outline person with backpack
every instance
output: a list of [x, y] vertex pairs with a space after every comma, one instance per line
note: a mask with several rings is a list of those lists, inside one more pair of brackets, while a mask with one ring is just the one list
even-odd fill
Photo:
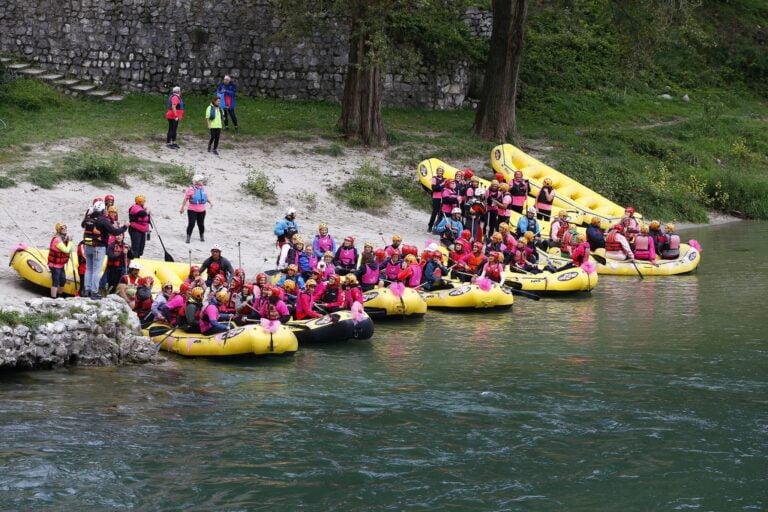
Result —
[[220, 135], [222, 128], [222, 111], [220, 107], [220, 101], [218, 96], [214, 96], [210, 104], [206, 109], [206, 120], [210, 135], [208, 146], [208, 152], [218, 156], [218, 147]]
[[217, 87], [216, 93], [220, 100], [220, 106], [223, 112], [224, 129], [227, 130], [229, 126], [229, 120], [231, 118], [235, 131], [239, 131], [237, 119], [235, 112], [235, 103], [236, 87], [229, 75], [225, 75], [222, 82]]
[[193, 175], [192, 186], [187, 188], [179, 213], [183, 215], [185, 206], [187, 207], [188, 222], [186, 232], [186, 243], [190, 243], [191, 235], [196, 223], [199, 231], [200, 241], [205, 241], [204, 237], [205, 227], [204, 222], [206, 214], [206, 205], [213, 206], [204, 183], [206, 178], [201, 174]]
[[98, 200], [90, 209], [81, 223], [83, 230], [84, 253], [86, 261], [86, 273], [84, 277], [84, 283], [82, 287], [81, 296], [97, 299], [101, 298], [98, 292], [101, 275], [101, 270], [105, 259], [109, 235], [115, 236], [128, 230], [128, 223], [123, 224], [120, 228], [116, 228], [105, 214], [105, 206], [103, 200]]
[[166, 146], [171, 149], [178, 149], [179, 147], [176, 141], [178, 125], [184, 114], [184, 102], [181, 96], [181, 88], [177, 86], [172, 88], [172, 92], [167, 101], [167, 107], [166, 118], [168, 122], [168, 128]]

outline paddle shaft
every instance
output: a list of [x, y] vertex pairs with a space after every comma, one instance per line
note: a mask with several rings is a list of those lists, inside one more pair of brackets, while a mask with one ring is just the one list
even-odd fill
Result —
[[153, 217], [150, 217], [150, 223], [155, 231], [159, 240], [164, 251], [164, 258], [166, 262], [173, 262], [174, 259], [167, 250], [165, 246], [161, 236], [158, 230], [154, 221]]

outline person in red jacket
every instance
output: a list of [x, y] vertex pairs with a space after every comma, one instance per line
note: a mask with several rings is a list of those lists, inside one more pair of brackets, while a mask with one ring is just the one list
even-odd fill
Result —
[[363, 302], [363, 294], [358, 282], [358, 280], [355, 274], [348, 274], [345, 278], [342, 286], [344, 291], [344, 302], [342, 306], [343, 309], [351, 309], [354, 302], [359, 302], [362, 306]]
[[590, 245], [587, 240], [586, 234], [580, 232], [576, 237], [577, 246], [571, 248], [570, 255], [572, 260], [559, 268], [555, 271], [560, 271], [576, 267], [580, 267], [588, 261], [590, 257]]
[[343, 308], [344, 302], [344, 294], [339, 281], [340, 277], [334, 274], [328, 277], [326, 285], [321, 290], [320, 286], [316, 291], [314, 297], [322, 308], [329, 313], [337, 311]]
[[66, 283], [66, 275], [65, 268], [70, 259], [73, 245], [67, 231], [67, 225], [58, 222], [55, 226], [55, 233], [49, 243], [49, 251], [47, 260], [49, 269], [52, 277], [52, 283], [50, 291], [52, 299], [63, 294], [63, 290]]
[[317, 286], [317, 282], [313, 279], [309, 279], [305, 284], [305, 290], [298, 290], [296, 299], [295, 318], [298, 320], [303, 320], [307, 318], [320, 318], [322, 315], [314, 310], [315, 301], [313, 295]]

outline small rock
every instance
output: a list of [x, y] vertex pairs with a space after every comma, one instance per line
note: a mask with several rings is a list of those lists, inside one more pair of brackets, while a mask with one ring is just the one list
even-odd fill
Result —
[[688, 95], [689, 94], [686, 94], [682, 96], [682, 101], [687, 102], [691, 101]]
[[665, 94], [667, 93], [657, 96], [657, 98], [665, 100], [671, 100], [674, 98], [669, 94]]

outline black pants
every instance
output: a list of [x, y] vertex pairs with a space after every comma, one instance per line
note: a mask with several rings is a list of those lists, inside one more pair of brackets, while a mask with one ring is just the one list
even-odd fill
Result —
[[513, 205], [510, 205], [509, 208], [510, 209], [520, 214], [524, 213], [523, 212], [523, 207], [524, 205], [517, 206]]
[[549, 221], [551, 217], [551, 210], [546, 210], [542, 209], [537, 211], [537, 220], [542, 220]]
[[486, 238], [490, 238], [493, 233], [497, 231], [498, 225], [499, 224], [498, 215], [496, 211], [488, 211], [488, 222], [486, 234]]
[[143, 254], [145, 246], [146, 237], [146, 233], [129, 227], [129, 233], [131, 241], [131, 251], [133, 258], [140, 258]]
[[188, 223], [186, 231], [187, 236], [191, 236], [192, 232], [194, 228], [195, 224], [197, 224], [200, 236], [203, 237], [205, 229], [204, 221], [206, 213], [205, 211], [199, 212], [195, 212], [187, 209]]
[[114, 266], [107, 266], [107, 288], [110, 294], [112, 290], [116, 289], [121, 277], [126, 274], [126, 269], [124, 265]]
[[439, 223], [441, 214], [442, 200], [441, 198], [432, 198], [432, 210], [430, 218], [428, 225], [428, 229], [431, 231], [435, 224]]
[[237, 128], [238, 124], [234, 108], [223, 108], [223, 118], [224, 126], [228, 128], [228, 117], [232, 119], [232, 122], [235, 128]]
[[210, 137], [208, 145], [209, 151], [213, 144], [213, 148], [215, 151], [218, 147], [221, 130], [221, 128], [210, 128]]
[[179, 122], [178, 120], [169, 119], [168, 121], [167, 144], [175, 143], [177, 134], [177, 130]]

